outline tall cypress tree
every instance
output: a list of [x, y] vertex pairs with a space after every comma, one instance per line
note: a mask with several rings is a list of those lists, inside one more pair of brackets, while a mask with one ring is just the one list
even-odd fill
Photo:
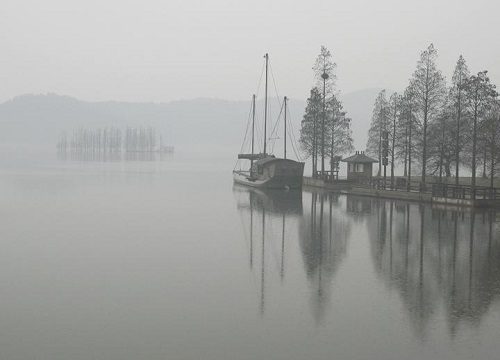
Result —
[[415, 71], [411, 80], [411, 85], [414, 96], [415, 111], [419, 118], [422, 127], [421, 131], [422, 149], [422, 172], [421, 181], [425, 189], [426, 175], [426, 171], [428, 155], [427, 139], [429, 122], [433, 121], [439, 113], [445, 91], [445, 83], [444, 78], [440, 70], [436, 67], [437, 51], [431, 43], [427, 49], [422, 52]]

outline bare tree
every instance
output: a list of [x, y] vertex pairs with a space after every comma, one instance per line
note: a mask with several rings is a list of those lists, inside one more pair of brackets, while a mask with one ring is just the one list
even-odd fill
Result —
[[389, 105], [389, 115], [391, 130], [391, 152], [390, 150], [391, 156], [391, 188], [394, 188], [395, 164], [395, 150], [397, 138], [397, 134], [396, 132], [398, 120], [400, 116], [401, 96], [394, 92], [390, 97], [388, 107]]
[[310, 90], [310, 96], [307, 100], [305, 111], [301, 125], [300, 136], [300, 142], [302, 149], [307, 157], [311, 157], [312, 161], [312, 174], [314, 178], [316, 175], [319, 144], [321, 143], [321, 136], [319, 126], [321, 120], [322, 110], [322, 100], [320, 91], [316, 87]]
[[328, 124], [330, 131], [330, 142], [329, 146], [330, 158], [330, 169], [333, 175], [335, 156], [340, 156], [352, 151], [354, 149], [353, 144], [352, 131], [350, 126], [351, 120], [343, 110], [343, 106], [340, 100], [336, 96], [332, 96], [327, 102]]
[[471, 182], [472, 187], [476, 187], [477, 150], [478, 144], [478, 130], [479, 122], [483, 120], [483, 118], [492, 104], [494, 99], [497, 95], [495, 89], [495, 85], [491, 84], [489, 77], [487, 75], [487, 71], [481, 71], [476, 75], [470, 76], [464, 85], [467, 102], [467, 107], [472, 119], [472, 148], [471, 153], [472, 157], [471, 162], [471, 167], [472, 171]]
[[450, 89], [449, 96], [451, 102], [454, 107], [456, 120], [455, 147], [455, 184], [459, 184], [460, 153], [463, 140], [462, 141], [463, 136], [461, 130], [463, 128], [464, 116], [465, 88], [465, 84], [470, 75], [465, 60], [461, 54], [455, 67], [455, 69], [452, 78], [452, 85]]
[[327, 141], [325, 137], [327, 130], [326, 124], [327, 120], [326, 101], [327, 97], [334, 95], [334, 88], [336, 77], [334, 72], [336, 67], [331, 53], [325, 46], [321, 46], [320, 54], [317, 57], [313, 67], [315, 78], [317, 82], [317, 87], [323, 89], [322, 93], [323, 99], [323, 107], [320, 130], [321, 138], [321, 168], [322, 174], [324, 174], [325, 168], [326, 145]]
[[386, 97], [386, 91], [382, 89], [379, 93], [375, 101], [372, 116], [371, 124], [368, 132], [367, 151], [369, 154], [378, 158], [378, 171], [377, 176], [380, 176], [382, 163], [382, 140], [383, 132], [389, 130], [389, 106]]
[[429, 122], [434, 120], [440, 110], [445, 90], [445, 83], [443, 75], [436, 67], [437, 51], [431, 43], [426, 50], [422, 52], [415, 71], [411, 80], [411, 84], [414, 94], [415, 110], [420, 118], [422, 126], [422, 183], [425, 188], [427, 159], [428, 153], [427, 144], [428, 126]]
[[[500, 148], [500, 100], [495, 100], [490, 110], [486, 116], [483, 129], [484, 129], [485, 139], [485, 149], [489, 150], [490, 172], [490, 187], [493, 188], [494, 186], [494, 180], [496, 165], [498, 164], [499, 160], [497, 155]], [[485, 165], [486, 163], [486, 156], [485, 158]]]

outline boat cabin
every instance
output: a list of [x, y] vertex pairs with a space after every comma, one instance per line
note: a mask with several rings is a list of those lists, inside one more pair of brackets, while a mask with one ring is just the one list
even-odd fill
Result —
[[377, 163], [379, 161], [365, 155], [364, 151], [356, 151], [356, 154], [353, 155], [342, 160], [342, 161], [347, 163], [347, 180], [353, 180], [368, 179], [372, 177], [372, 167], [373, 163]]
[[303, 164], [295, 161], [294, 160], [277, 158], [271, 155], [265, 158], [254, 161], [251, 170], [251, 176], [255, 178], [272, 178], [276, 176], [302, 176]]

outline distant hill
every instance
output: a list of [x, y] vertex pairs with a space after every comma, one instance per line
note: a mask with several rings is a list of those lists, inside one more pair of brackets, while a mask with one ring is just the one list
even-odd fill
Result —
[[[154, 126], [163, 136], [165, 142], [187, 151], [231, 150], [235, 152], [239, 150], [249, 114], [250, 101], [231, 101], [203, 98], [162, 103], [139, 103], [108, 101], [104, 102], [86, 102], [71, 97], [52, 94], [44, 95], [23, 95], [0, 104], [0, 144], [35, 144], [55, 146], [60, 133], [82, 127], [95, 127], [114, 126], [124, 128], [128, 126]], [[371, 115], [371, 111], [378, 89], [368, 89], [341, 95], [345, 109], [353, 119], [353, 128], [356, 147], [363, 148], [366, 142], [366, 134]], [[291, 99], [289, 104], [295, 131], [298, 132], [305, 105], [305, 101]], [[271, 109], [270, 119], [275, 120], [280, 107], [274, 99]]]

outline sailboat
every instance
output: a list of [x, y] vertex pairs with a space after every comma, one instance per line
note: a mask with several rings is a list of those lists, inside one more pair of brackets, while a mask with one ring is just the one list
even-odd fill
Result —
[[251, 154], [242, 153], [238, 154], [238, 159], [243, 159], [250, 160], [250, 165], [249, 170], [233, 170], [233, 178], [235, 183], [248, 186], [260, 188], [285, 189], [298, 189], [302, 187], [304, 166], [305, 163], [287, 159], [286, 149], [287, 141], [287, 124], [286, 115], [287, 97], [284, 98], [284, 105], [285, 109], [284, 114], [284, 153], [283, 158], [279, 158], [272, 154], [267, 154], [267, 129], [268, 99], [268, 77], [269, 57], [267, 53], [265, 55], [265, 73], [264, 128], [263, 152], [255, 154], [254, 150], [255, 140], [254, 136], [255, 130], [255, 94], [252, 98], [252, 127]]

